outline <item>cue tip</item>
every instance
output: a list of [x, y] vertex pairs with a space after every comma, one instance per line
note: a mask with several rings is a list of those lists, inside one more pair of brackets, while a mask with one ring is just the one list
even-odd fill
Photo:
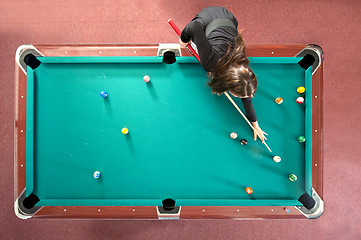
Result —
[[265, 141], [264, 143], [265, 145], [270, 152], [272, 152], [272, 151], [268, 146]]

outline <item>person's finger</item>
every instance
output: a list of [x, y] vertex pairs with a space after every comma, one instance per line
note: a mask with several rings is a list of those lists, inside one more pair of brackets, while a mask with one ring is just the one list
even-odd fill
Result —
[[262, 132], [266, 135], [269, 135], [265, 132]]
[[181, 46], [181, 47], [185, 47], [186, 45], [179, 37], [179, 42]]
[[254, 132], [254, 141], [258, 140], [257, 139], [257, 134], [258, 133]]

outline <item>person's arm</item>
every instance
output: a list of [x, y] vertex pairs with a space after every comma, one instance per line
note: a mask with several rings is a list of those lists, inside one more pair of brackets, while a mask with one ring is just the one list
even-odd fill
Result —
[[266, 140], [268, 139], [264, 136], [269, 134], [266, 133], [264, 132], [263, 131], [259, 126], [254, 108], [253, 105], [251, 96], [247, 98], [242, 98], [242, 102], [246, 111], [247, 118], [251, 121], [253, 126], [256, 131], [254, 133], [254, 141], [255, 139], [256, 141], [258, 134], [263, 143], [265, 139]]
[[200, 23], [199, 24], [197, 21], [193, 21], [187, 25], [183, 30], [181, 34], [180, 38], [182, 42], [187, 43], [191, 40], [196, 44], [201, 62], [202, 66], [206, 71], [211, 72], [219, 58], [218, 54], [214, 51], [213, 51], [211, 46]]
[[254, 107], [252, 102], [252, 98], [250, 97], [246, 98], [241, 98], [243, 104], [246, 111], [246, 115], [249, 120], [253, 123], [253, 122], [257, 122], [257, 119]]

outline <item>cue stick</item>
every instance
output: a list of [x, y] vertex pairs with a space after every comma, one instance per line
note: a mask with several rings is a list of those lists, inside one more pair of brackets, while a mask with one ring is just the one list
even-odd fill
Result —
[[[246, 117], [243, 113], [239, 108], [238, 106], [229, 95], [227, 92], [224, 92], [224, 93], [227, 97], [229, 100], [234, 106], [246, 121], [251, 128], [253, 129], [253, 131], [257, 133], [258, 137], [260, 137], [260, 135], [258, 133]], [[268, 146], [265, 141], [264, 139], [263, 143], [271, 153], [272, 151]]]
[[[252, 125], [237, 105], [233, 100], [228, 94], [227, 92], [224, 92], [227, 97], [229, 100], [239, 112], [253, 130], [253, 131], [257, 133], [258, 137], [261, 138], [257, 131], [256, 131]], [[169, 19], [168, 22], [170, 25], [179, 36], [181, 35], [181, 32], [172, 19]], [[187, 44], [187, 47], [197, 59], [200, 63], [200, 60], [199, 56], [190, 44]], [[265, 145], [270, 152], [272, 152], [272, 151], [268, 146], [265, 141], [261, 142]]]
[[[175, 31], [179, 36], [181, 35], [181, 31], [179, 29], [173, 21], [172, 19], [169, 19], [168, 22]], [[190, 44], [187, 44], [187, 47], [191, 52], [197, 59], [200, 63], [200, 59], [198, 54], [197, 53]]]

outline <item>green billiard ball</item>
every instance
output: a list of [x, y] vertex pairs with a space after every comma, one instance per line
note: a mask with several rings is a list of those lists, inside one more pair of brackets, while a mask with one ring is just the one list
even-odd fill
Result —
[[304, 141], [306, 140], [304, 136], [300, 136], [297, 138], [300, 143], [306, 142]]
[[296, 181], [297, 180], [297, 176], [294, 174], [289, 174], [289, 180], [292, 181]]

